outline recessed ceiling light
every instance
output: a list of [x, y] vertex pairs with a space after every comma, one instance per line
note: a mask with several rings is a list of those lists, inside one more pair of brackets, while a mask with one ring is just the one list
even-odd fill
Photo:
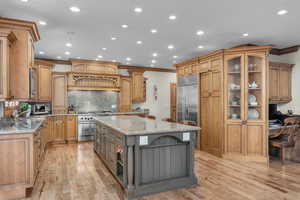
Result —
[[169, 18], [171, 20], [175, 20], [176, 18], [176, 16], [174, 15], [170, 15]]
[[82, 57], [77, 57], [75, 58], [80, 59]]
[[127, 61], [131, 61], [131, 58], [129, 57], [126, 58]]
[[155, 29], [151, 29], [151, 33], [157, 33], [157, 30]]
[[134, 11], [138, 13], [140, 13], [144, 10], [141, 9], [143, 8], [138, 7], [134, 8]]
[[44, 21], [41, 21], [40, 19], [39, 24], [44, 26], [48, 24]]
[[154, 56], [152, 57], [157, 57], [159, 55], [156, 53], [151, 54]]
[[57, 59], [61, 59], [62, 57], [61, 56], [57, 56]]
[[42, 51], [39, 52], [40, 55], [44, 55], [46, 53]]
[[118, 38], [115, 37], [111, 37], [111, 40], [116, 40]]
[[69, 43], [64, 44], [68, 47], [72, 47], [72, 45], [73, 44]]
[[96, 56], [99, 58], [103, 58], [103, 56], [101, 55]]
[[150, 61], [154, 64], [158, 61], [155, 60]]
[[23, 2], [28, 2], [28, 0], [20, 0]]
[[71, 53], [68, 51], [65, 52], [66, 55], [70, 55]]
[[103, 46], [102, 50], [105, 51], [108, 49], [104, 47]]
[[123, 26], [122, 24], [122, 28], [128, 28], [128, 25], [124, 24]]
[[204, 31], [200, 30], [198, 32], [197, 30], [197, 35], [203, 35], [204, 33]]
[[77, 6], [74, 6], [70, 7], [70, 10], [73, 12], [80, 12], [80, 8], [76, 7]]
[[178, 56], [174, 55], [173, 57], [174, 59], [178, 58]]
[[142, 44], [142, 41], [137, 41], [137, 44]]
[[288, 13], [288, 11], [286, 10], [281, 10], [276, 13], [279, 15], [284, 15]]
[[174, 49], [174, 46], [173, 45], [169, 45], [168, 48], [168, 49], [172, 50], [170, 49]]
[[99, 61], [99, 59], [97, 58], [94, 60]]
[[112, 62], [116, 62], [116, 60], [112, 60]]
[[243, 36], [246, 37], [250, 35], [248, 33], [244, 33]]
[[198, 49], [203, 49], [204, 48], [201, 44], [200, 46], [199, 44]]

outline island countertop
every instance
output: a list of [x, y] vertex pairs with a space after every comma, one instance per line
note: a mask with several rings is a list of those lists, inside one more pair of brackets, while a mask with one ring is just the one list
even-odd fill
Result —
[[134, 135], [145, 135], [161, 133], [179, 132], [190, 131], [197, 131], [201, 129], [198, 127], [185, 125], [177, 123], [168, 122], [159, 120], [154, 120], [146, 118], [144, 118], [136, 116], [98, 116], [94, 118], [101, 123], [119, 132], [129, 136]]
[[47, 118], [43, 117], [35, 118], [31, 117], [33, 118], [24, 119], [16, 122], [15, 125], [11, 126], [12, 127], [2, 128], [0, 126], [0, 135], [17, 134], [28, 134], [36, 132], [41, 126], [45, 120]]

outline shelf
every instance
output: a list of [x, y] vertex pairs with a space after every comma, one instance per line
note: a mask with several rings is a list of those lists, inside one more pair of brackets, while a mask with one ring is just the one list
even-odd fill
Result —
[[262, 106], [258, 105], [248, 105], [249, 108], [260, 108]]
[[239, 72], [228, 72], [228, 74], [230, 74], [234, 75], [241, 74], [240, 70]]
[[229, 107], [236, 107], [237, 108], [242, 106], [240, 105], [229, 105]]
[[261, 73], [261, 71], [248, 71], [248, 73]]
[[248, 90], [261, 90], [261, 88], [248, 88]]

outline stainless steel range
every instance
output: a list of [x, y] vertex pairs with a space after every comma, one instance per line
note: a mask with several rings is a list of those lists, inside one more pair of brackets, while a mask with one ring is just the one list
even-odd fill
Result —
[[86, 115], [79, 115], [78, 118], [78, 141], [94, 141], [94, 139], [96, 131], [96, 122], [93, 116], [88, 114]]

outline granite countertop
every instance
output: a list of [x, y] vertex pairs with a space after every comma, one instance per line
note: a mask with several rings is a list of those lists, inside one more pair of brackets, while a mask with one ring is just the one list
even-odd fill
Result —
[[15, 121], [15, 125], [12, 126], [7, 128], [1, 128], [0, 126], [0, 135], [17, 134], [22, 134], [33, 133], [37, 131], [41, 126], [45, 120], [47, 118], [45, 117], [31, 117], [33, 118], [23, 119], [16, 122]]
[[105, 113], [96, 113], [98, 114], [92, 113], [80, 113], [64, 114], [54, 114], [40, 115], [36, 115], [32, 117], [41, 117], [39, 116], [46, 117], [63, 116], [72, 116], [87, 115], [100, 116], [117, 115], [124, 115], [145, 114], [145, 112], [141, 111], [134, 111], [132, 112], [121, 112]]
[[145, 135], [161, 133], [179, 132], [190, 131], [197, 131], [201, 129], [199, 127], [183, 125], [183, 124], [174, 123], [158, 120], [154, 120], [146, 118], [144, 118], [136, 116], [98, 116], [94, 118], [101, 123], [102, 123], [117, 131], [129, 136], [134, 135]]

